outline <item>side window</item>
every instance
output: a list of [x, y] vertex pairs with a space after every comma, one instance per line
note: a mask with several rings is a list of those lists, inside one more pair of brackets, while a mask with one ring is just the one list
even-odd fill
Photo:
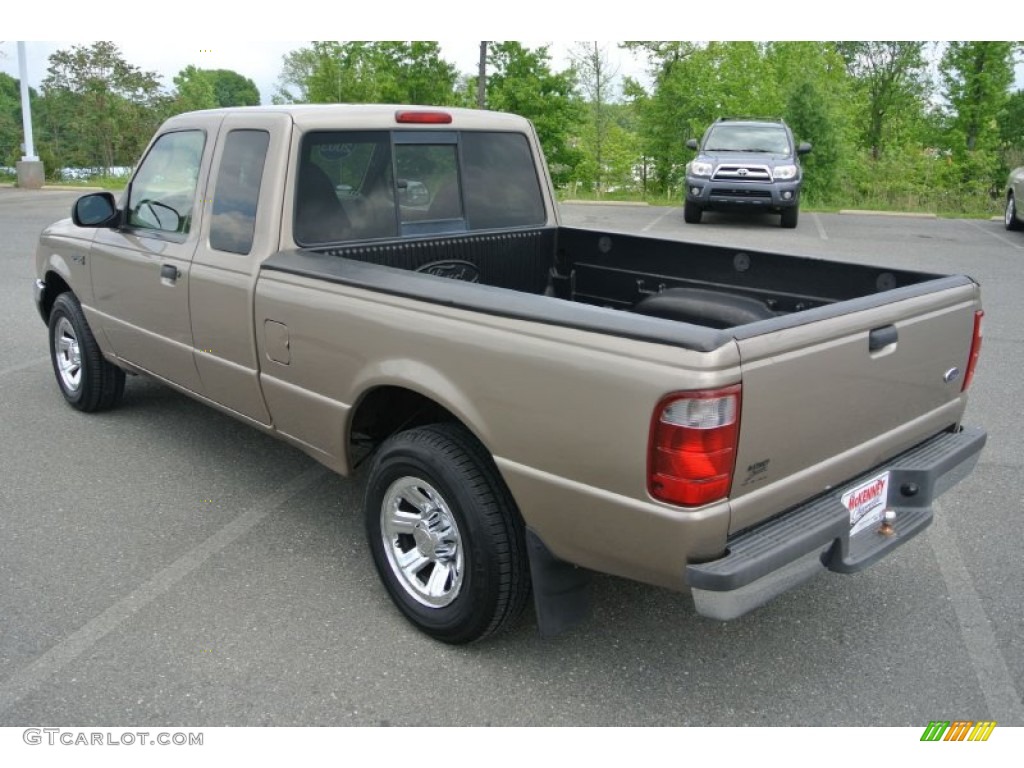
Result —
[[166, 133], [158, 139], [143, 161], [132, 183], [128, 206], [127, 218], [129, 226], [185, 235], [189, 232], [198, 176], [205, 142], [204, 132], [197, 130]]
[[545, 213], [537, 172], [537, 166], [524, 135], [513, 133], [484, 133], [464, 132], [462, 136], [464, 198], [466, 202], [466, 214], [470, 229], [481, 229], [543, 225]]
[[390, 139], [388, 132], [313, 132], [304, 136], [300, 154], [294, 213], [294, 239], [300, 246], [396, 236], [397, 232]]
[[247, 255], [251, 250], [254, 236], [257, 207], [269, 140], [269, 132], [258, 130], [234, 130], [228, 133], [217, 174], [217, 179], [213, 197], [210, 233], [210, 247], [217, 250]]

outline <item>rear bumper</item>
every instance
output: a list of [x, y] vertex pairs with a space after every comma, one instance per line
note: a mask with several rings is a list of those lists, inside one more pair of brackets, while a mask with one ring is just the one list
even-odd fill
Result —
[[[713, 561], [686, 566], [685, 573], [698, 613], [713, 618], [726, 620], [739, 617], [826, 569], [841, 573], [852, 573], [870, 566], [928, 526], [933, 518], [933, 500], [972, 472], [988, 435], [980, 428], [968, 428], [958, 432], [946, 432], [932, 438], [841, 487], [793, 509], [783, 515], [728, 539], [726, 556]], [[896, 513], [889, 534], [881, 531], [881, 521], [851, 535], [850, 513], [840, 500], [846, 492], [888, 471], [889, 475], [885, 509]]]

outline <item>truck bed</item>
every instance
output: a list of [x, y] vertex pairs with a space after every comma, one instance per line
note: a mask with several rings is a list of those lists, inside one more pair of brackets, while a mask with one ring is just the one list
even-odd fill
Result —
[[304, 250], [276, 253], [262, 268], [473, 312], [603, 334], [709, 354], [733, 349], [743, 387], [742, 428], [731, 498], [730, 532], [741, 531], [861, 473], [933, 435], [957, 428], [967, 401], [962, 386], [978, 303], [978, 287], [967, 275], [946, 276], [606, 232], [561, 227], [338, 248], [320, 252]]
[[565, 227], [400, 240], [281, 252], [264, 261], [263, 269], [297, 274], [497, 315], [537, 321], [702, 351], [714, 350], [725, 343], [875, 307], [974, 282], [964, 275], [949, 276], [821, 260], [805, 257]]

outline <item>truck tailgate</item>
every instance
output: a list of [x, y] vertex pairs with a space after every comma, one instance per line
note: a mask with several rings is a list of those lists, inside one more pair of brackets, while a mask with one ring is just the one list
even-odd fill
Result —
[[836, 312], [843, 304], [832, 305], [828, 318], [738, 338], [742, 369], [742, 406], [739, 446], [731, 497], [730, 534], [743, 530], [843, 483], [941, 431], [958, 425], [967, 401], [963, 386], [980, 301], [978, 285], [966, 280], [960, 284], [882, 304], [849, 302], [850, 312]]

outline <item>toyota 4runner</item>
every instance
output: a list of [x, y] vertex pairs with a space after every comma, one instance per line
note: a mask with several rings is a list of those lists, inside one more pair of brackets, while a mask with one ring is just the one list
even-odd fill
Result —
[[704, 210], [744, 210], [780, 213], [782, 228], [797, 227], [802, 176], [799, 157], [811, 151], [811, 145], [806, 142], [796, 143], [789, 127], [781, 120], [721, 118], [709, 127], [699, 145], [696, 139], [690, 139], [686, 146], [699, 154], [686, 166], [684, 216], [686, 223], [700, 223]]

